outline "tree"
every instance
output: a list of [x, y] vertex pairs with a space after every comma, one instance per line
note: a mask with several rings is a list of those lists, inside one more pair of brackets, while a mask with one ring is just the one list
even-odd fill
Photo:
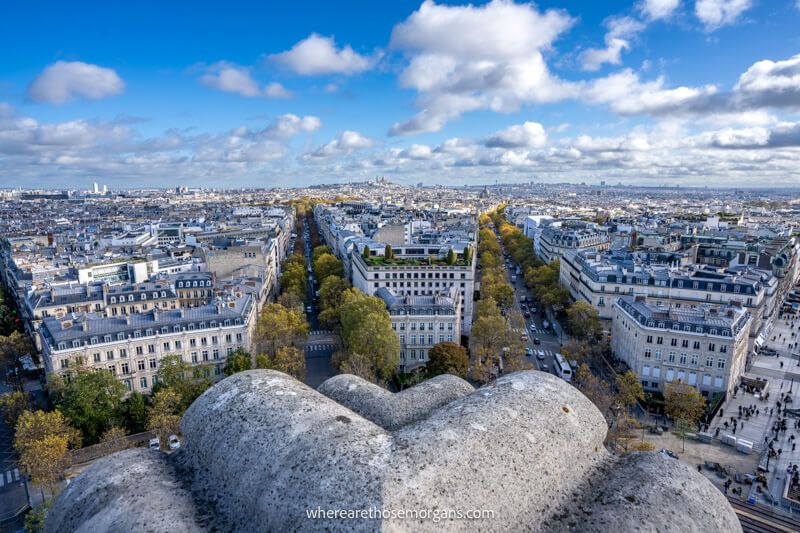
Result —
[[451, 342], [442, 342], [433, 346], [429, 353], [429, 361], [427, 362], [426, 369], [428, 373], [433, 375], [448, 374], [452, 374], [466, 379], [468, 360], [466, 349], [461, 345]]
[[99, 444], [106, 455], [129, 448], [130, 444], [127, 438], [125, 430], [117, 426], [114, 426], [103, 433]]
[[191, 365], [183, 360], [181, 354], [170, 354], [161, 359], [157, 373], [158, 380], [153, 389], [154, 394], [163, 389], [171, 389], [180, 396], [179, 413], [184, 412], [205, 390], [211, 386], [211, 379], [203, 375], [203, 368]]
[[500, 266], [501, 261], [500, 257], [496, 255], [489, 252], [485, 252], [479, 256], [479, 262], [483, 270], [496, 268]]
[[12, 428], [15, 426], [18, 419], [28, 406], [28, 394], [23, 391], [17, 391], [0, 395], [0, 408], [7, 423]]
[[369, 247], [366, 244], [362, 252], [362, 258], [366, 260], [370, 258], [370, 256], [371, 256]]
[[569, 327], [571, 332], [576, 338], [589, 340], [599, 338], [602, 332], [602, 326], [600, 322], [598, 311], [590, 303], [583, 301], [576, 301], [567, 311], [567, 315]]
[[467, 265], [471, 265], [472, 264], [473, 252], [472, 247], [468, 246], [464, 249], [463, 255], [465, 264]]
[[575, 375], [574, 380], [576, 386], [586, 397], [592, 401], [604, 417], [608, 412], [612, 402], [612, 393], [608, 384], [594, 375], [585, 363], [580, 365]]
[[339, 351], [334, 354], [332, 360], [335, 366], [337, 366], [342, 373], [354, 375], [371, 382], [376, 382], [378, 379], [371, 357], [355, 352]]
[[394, 258], [392, 246], [390, 244], [386, 244], [384, 251], [384, 256], [386, 260], [391, 260]]
[[124, 384], [108, 371], [90, 371], [82, 370], [74, 373], [68, 381], [52, 380], [55, 402], [59, 409], [69, 421], [71, 425], [80, 431], [86, 444], [93, 444], [99, 441], [101, 435], [112, 426], [119, 423], [123, 399], [127, 391]]
[[306, 372], [306, 365], [305, 356], [303, 351], [293, 346], [285, 346], [278, 349], [272, 356], [265, 354], [260, 354], [257, 358], [256, 363], [258, 368], [265, 368], [280, 371], [290, 375], [301, 381], [304, 380]]
[[32, 508], [26, 513], [23, 526], [25, 531], [29, 533], [39, 533], [44, 531], [45, 518], [53, 500], [45, 500], [41, 505]]
[[665, 385], [664, 393], [665, 405], [665, 412], [670, 416], [676, 420], [683, 420], [693, 424], [697, 424], [705, 411], [705, 400], [695, 387], [684, 383], [669, 383]]
[[448, 251], [446, 258], [446, 261], [448, 265], [455, 265], [457, 260], [457, 257], [455, 252], [451, 247]]
[[51, 492], [54, 486], [63, 476], [64, 471], [69, 464], [69, 448], [79, 446], [81, 442], [81, 433], [70, 426], [67, 419], [60, 411], [46, 412], [38, 410], [23, 412], [18, 421], [14, 441], [14, 447], [20, 459], [20, 464], [24, 466], [34, 484], [41, 485], [48, 488]]
[[313, 269], [317, 279], [322, 280], [331, 275], [335, 276], [342, 277], [343, 273], [343, 263], [332, 254], [329, 253], [320, 255], [313, 263]]
[[665, 408], [665, 412], [676, 421], [676, 427], [679, 433], [683, 438], [683, 448], [685, 452], [685, 437], [687, 432], [696, 429], [697, 425], [705, 410], [705, 400], [696, 388], [687, 384], [678, 382], [679, 383], [667, 383], [664, 390]]
[[248, 370], [252, 368], [252, 355], [243, 349], [242, 348], [238, 348], [229, 355], [227, 357], [225, 366], [223, 371], [227, 377], [236, 373]]
[[10, 364], [13, 364], [19, 356], [29, 354], [34, 352], [33, 346], [29, 337], [25, 334], [18, 331], [13, 331], [7, 336], [0, 335], [0, 368], [3, 368]]
[[340, 307], [341, 334], [346, 354], [350, 357], [358, 356], [367, 358], [371, 365], [371, 369], [378, 378], [387, 379], [393, 374], [399, 363], [399, 340], [391, 326], [391, 319], [383, 301], [379, 298], [368, 296], [356, 289], [350, 289], [342, 293], [342, 303]]
[[323, 310], [338, 308], [341, 301], [341, 296], [343, 292], [350, 288], [349, 283], [341, 277], [337, 276], [329, 276], [322, 279], [320, 284], [319, 295], [320, 308]]
[[626, 409], [634, 406], [640, 401], [644, 399], [644, 391], [638, 376], [631, 369], [623, 374], [616, 376], [617, 393], [615, 399], [615, 404], [622, 409]]
[[263, 310], [256, 325], [255, 339], [258, 353], [264, 352], [271, 356], [275, 354], [281, 348], [294, 345], [309, 332], [309, 325], [302, 311], [297, 309], [288, 309], [278, 304], [268, 304]]
[[333, 252], [330, 247], [325, 245], [321, 245], [314, 248], [312, 254], [312, 263], [322, 255], [327, 254], [332, 254]]
[[180, 410], [181, 396], [174, 390], [169, 388], [165, 388], [153, 394], [152, 406], [149, 410], [148, 419], [148, 430], [152, 431], [159, 439], [162, 446], [166, 445], [169, 436], [178, 432], [181, 417]]
[[126, 428], [131, 434], [139, 433], [146, 430], [147, 420], [147, 408], [146, 397], [141, 393], [137, 391], [133, 391], [123, 402], [121, 411], [122, 413], [122, 420]]

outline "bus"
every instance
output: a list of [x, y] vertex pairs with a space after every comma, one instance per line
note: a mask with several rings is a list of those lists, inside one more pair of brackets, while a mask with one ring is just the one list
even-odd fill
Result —
[[554, 357], [555, 362], [554, 366], [554, 370], [558, 376], [568, 382], [571, 382], [573, 372], [569, 364], [560, 353], [556, 353]]

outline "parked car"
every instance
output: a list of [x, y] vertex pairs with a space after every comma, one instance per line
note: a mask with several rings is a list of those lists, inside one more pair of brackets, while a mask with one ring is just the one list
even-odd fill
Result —
[[180, 448], [180, 442], [177, 436], [173, 434], [168, 437], [168, 443], [170, 450], [176, 450]]
[[528, 337], [526, 333], [522, 333], [520, 336], [520, 340], [523, 341], [528, 341]]
[[160, 441], [158, 437], [154, 437], [149, 440], [148, 444], [148, 448], [152, 450], [160, 450]]
[[526, 348], [526, 356], [530, 357], [534, 355], [534, 350], [531, 348]]
[[666, 457], [670, 457], [674, 459], [678, 459], [679, 458], [677, 454], [676, 454], [670, 450], [663, 448], [660, 451], [661, 454]]
[[537, 311], [538, 310], [534, 307], [531, 307], [530, 310], [532, 313], [536, 313]]

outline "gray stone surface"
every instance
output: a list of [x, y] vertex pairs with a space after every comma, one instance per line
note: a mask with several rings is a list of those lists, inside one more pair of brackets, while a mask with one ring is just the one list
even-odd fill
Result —
[[440, 375], [398, 393], [394, 394], [378, 386], [352, 375], [342, 374], [328, 379], [319, 387], [318, 391], [387, 430], [393, 431], [412, 422], [425, 418], [433, 411], [461, 397], [474, 392], [474, 387], [461, 378], [451, 375]]
[[141, 448], [122, 451], [100, 459], [74, 480], [57, 498], [47, 517], [45, 532], [113, 532], [128, 533], [132, 531], [145, 532], [206, 531], [206, 527], [195, 506], [191, 494], [185, 489], [166, 455], [156, 451]]
[[[180, 451], [163, 461], [138, 451], [148, 462], [133, 464], [130, 458], [113, 455], [86, 470], [60, 498], [48, 522], [48, 531], [101, 531], [118, 524], [137, 532], [151, 522], [152, 504], [157, 508], [155, 524], [164, 524], [175, 513], [173, 530], [258, 531], [456, 531], [741, 531], [738, 521], [725, 499], [705, 478], [676, 461], [653, 454], [639, 454], [620, 459], [609, 454], [602, 445], [607, 425], [593, 404], [570, 385], [549, 374], [532, 371], [514, 373], [471, 393], [458, 378], [444, 378], [391, 397], [353, 376], [338, 376], [320, 387], [330, 398], [278, 372], [256, 370], [233, 375], [206, 392], [189, 409], [181, 422], [185, 441]], [[441, 511], [492, 510], [495, 516], [477, 520], [385, 517], [356, 519], [309, 519], [306, 510], [435, 510]], [[134, 507], [127, 502], [126, 493], [138, 499], [151, 486], [174, 487], [174, 494], [157, 493]], [[202, 509], [205, 521], [198, 520], [184, 488], [189, 486], [195, 509]], [[107, 497], [105, 476], [118, 477]], [[161, 512], [159, 506], [174, 499], [175, 510]], [[135, 469], [153, 469], [143, 482]], [[397, 409], [391, 398], [401, 401]], [[120, 460], [119, 468], [108, 467]]]

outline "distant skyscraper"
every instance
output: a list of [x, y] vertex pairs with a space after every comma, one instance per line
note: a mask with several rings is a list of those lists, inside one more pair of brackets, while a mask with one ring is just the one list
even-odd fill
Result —
[[600, 186], [603, 187], [605, 187], [606, 183], [605, 179], [600, 181]]
[[98, 183], [96, 182], [94, 182], [93, 186], [93, 190], [94, 194], [99, 194], [99, 190]]

